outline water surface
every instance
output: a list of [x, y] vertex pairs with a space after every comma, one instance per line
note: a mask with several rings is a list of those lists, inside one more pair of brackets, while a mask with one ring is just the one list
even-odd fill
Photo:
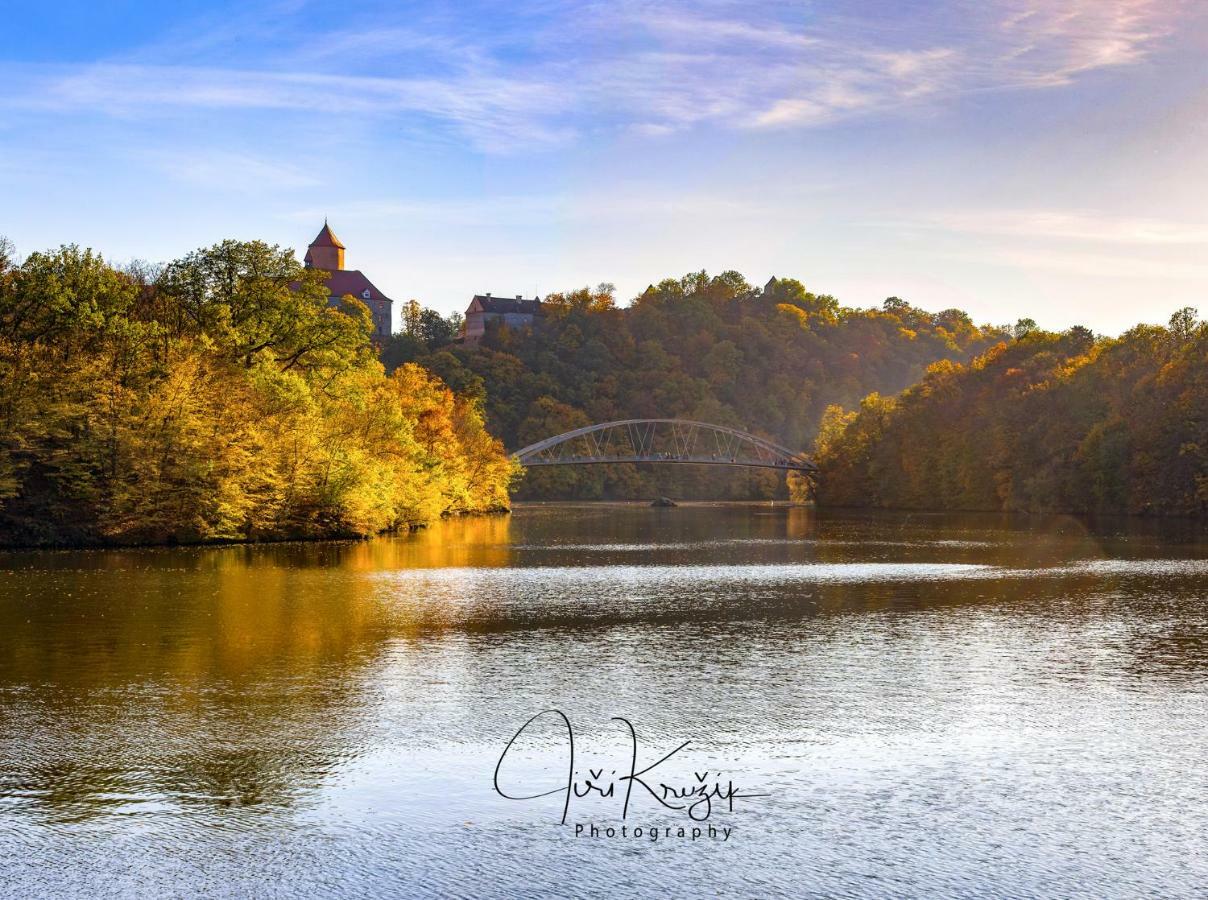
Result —
[[[758, 506], [684, 507], [526, 506], [510, 517], [447, 522], [415, 535], [358, 543], [0, 555], [0, 892], [17, 896], [370, 896], [903, 896], [1197, 896], [1207, 887], [1208, 544], [1194, 528], [1170, 524], [922, 515], [855, 515]], [[670, 779], [717, 771], [756, 796], [713, 811], [708, 824], [731, 829], [728, 839], [674, 837], [687, 816], [636, 796], [624, 825], [659, 829], [660, 839], [576, 836], [575, 824], [622, 825], [616, 799], [575, 799], [562, 827], [563, 795], [519, 803], [497, 795], [491, 780], [503, 747], [532, 714], [559, 708], [573, 721], [581, 773], [628, 762], [618, 715], [634, 723], [645, 762], [691, 740], [661, 773]], [[520, 739], [503, 772], [506, 785], [565, 786], [565, 733], [543, 718]]]

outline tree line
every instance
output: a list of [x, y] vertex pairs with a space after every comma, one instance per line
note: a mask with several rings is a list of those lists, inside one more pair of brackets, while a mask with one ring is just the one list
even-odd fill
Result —
[[515, 467], [485, 427], [481, 395], [456, 394], [427, 369], [400, 363], [388, 376], [370, 341], [372, 327], [368, 308], [350, 297], [330, 306], [323, 273], [301, 267], [290, 250], [257, 242], [226, 241], [162, 266], [115, 267], [91, 251], [69, 246], [18, 260], [11, 244], [0, 239], [0, 543], [32, 545], [198, 541], [360, 536], [422, 524], [444, 514], [505, 509]]
[[932, 365], [919, 383], [895, 397], [872, 393], [851, 409], [833, 406], [825, 412], [817, 444], [822, 503], [878, 507], [1203, 516], [1208, 510], [1208, 327], [1192, 308], [1177, 312], [1166, 327], [1139, 324], [1118, 338], [1097, 338], [1083, 327], [1052, 334], [1023, 321], [1012, 336], [966, 364], [947, 360]]
[[[624, 418], [689, 418], [742, 429], [802, 451], [811, 447], [824, 411], [832, 404], [851, 406], [872, 391], [895, 393], [916, 382], [935, 360], [967, 361], [1007, 335], [1002, 328], [975, 325], [962, 310], [925, 311], [894, 297], [878, 309], [845, 308], [833, 296], [812, 293], [794, 279], [774, 279], [757, 288], [733, 271], [714, 276], [699, 272], [651, 286], [626, 307], [618, 306], [611, 285], [550, 295], [544, 302], [546, 314], [535, 329], [490, 328], [478, 347], [454, 343], [456, 321], [412, 313], [412, 324], [383, 351], [389, 365], [417, 362], [460, 392], [483, 399], [489, 429], [513, 449], [582, 425]], [[615, 465], [530, 469], [517, 491], [525, 498], [632, 498], [668, 494], [681, 497], [740, 498], [787, 496], [784, 476], [768, 471], [676, 466], [641, 467]]]
[[[460, 316], [443, 317], [413, 301], [402, 307], [402, 330], [379, 349], [372, 346], [370, 313], [353, 297], [330, 304], [323, 273], [299, 266], [291, 251], [257, 242], [224, 242], [162, 266], [116, 266], [73, 245], [18, 260], [10, 244], [0, 239], [0, 544], [197, 541], [357, 536], [421, 524], [444, 514], [504, 509], [516, 467], [503, 452], [585, 424], [625, 418], [689, 418], [735, 427], [816, 455], [819, 501], [836, 505], [999, 510], [1203, 514], [1208, 499], [1208, 326], [1184, 309], [1166, 327], [1138, 326], [1117, 339], [1097, 337], [1083, 327], [1052, 334], [1023, 319], [1012, 328], [974, 324], [960, 309], [930, 312], [893, 297], [876, 309], [852, 309], [789, 278], [754, 287], [735, 272], [667, 279], [620, 307], [610, 285], [550, 295], [535, 329], [490, 328], [479, 346], [458, 343]], [[771, 471], [613, 465], [532, 469], [516, 489], [522, 498], [622, 498], [658, 495], [734, 499], [803, 496], [807, 486]]]

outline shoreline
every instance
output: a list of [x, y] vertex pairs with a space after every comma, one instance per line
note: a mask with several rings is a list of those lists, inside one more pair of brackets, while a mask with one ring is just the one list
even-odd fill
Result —
[[108, 550], [242, 547], [291, 544], [342, 543], [364, 543], [383, 537], [414, 533], [432, 526], [436, 522], [462, 518], [507, 516], [513, 511], [511, 506], [497, 509], [443, 515], [434, 521], [410, 524], [368, 535], [293, 536], [281, 537], [216, 539], [193, 541], [108, 541], [47, 543], [37, 544], [0, 542], [0, 553], [101, 551]]
[[[1118, 519], [1132, 521], [1201, 523], [1208, 527], [1208, 515], [1165, 514], [1156, 512], [1140, 513], [1102, 512], [1062, 510], [1026, 511], [1020, 510], [1013, 511], [979, 508], [907, 507], [892, 507], [819, 504], [813, 501], [804, 502], [785, 500], [677, 500], [677, 507], [774, 506], [778, 508], [796, 508], [811, 509], [822, 512], [828, 511], [895, 514], [1000, 516], [1019, 518], [1070, 517], [1086, 519]], [[521, 500], [513, 502], [513, 507], [566, 506], [574, 505], [625, 506], [649, 506], [649, 500], [581, 499], [561, 500]]]
[[[208, 548], [273, 546], [289, 544], [350, 544], [371, 542], [375, 539], [416, 533], [440, 522], [460, 519], [502, 517], [527, 509], [600, 507], [643, 509], [674, 514], [673, 510], [654, 508], [646, 499], [624, 500], [565, 499], [561, 500], [519, 500], [504, 508], [484, 511], [449, 514], [431, 522], [417, 523], [368, 535], [295, 536], [283, 537], [182, 541], [23, 543], [0, 543], [0, 553], [65, 552], [147, 549], [201, 549]], [[1208, 529], [1208, 518], [1182, 515], [1069, 512], [1065, 511], [1026, 512], [978, 509], [900, 508], [857, 506], [833, 506], [786, 500], [677, 500], [677, 509], [710, 509], [745, 508], [804, 509], [825, 514], [829, 512], [868, 515], [947, 517], [954, 516], [992, 517], [1017, 521], [1040, 521], [1065, 518], [1091, 522], [1123, 522], [1180, 525]]]

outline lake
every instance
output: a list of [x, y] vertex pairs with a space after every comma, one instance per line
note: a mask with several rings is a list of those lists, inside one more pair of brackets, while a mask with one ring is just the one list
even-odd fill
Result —
[[[1190, 524], [921, 514], [862, 514], [752, 505], [682, 506], [524, 505], [508, 517], [446, 521], [421, 533], [367, 542], [0, 554], [0, 893], [16, 896], [970, 896], [1201, 896], [1208, 885], [1208, 540]], [[696, 784], [713, 787], [705, 807], [667, 793]], [[691, 742], [648, 773], [628, 779], [687, 741]]]

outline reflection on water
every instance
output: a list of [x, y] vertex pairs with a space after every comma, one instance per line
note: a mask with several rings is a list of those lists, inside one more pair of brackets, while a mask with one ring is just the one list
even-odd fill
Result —
[[[684, 507], [526, 506], [511, 517], [447, 522], [417, 535], [359, 543], [0, 555], [0, 849], [8, 876], [0, 894], [107, 894], [728, 895], [1192, 895], [1207, 882], [1208, 774], [1201, 745], [1208, 726], [1208, 543], [1187, 525], [989, 517], [845, 515], [759, 506]], [[632, 719], [652, 753], [691, 739], [700, 754], [771, 796], [725, 815], [735, 834], [726, 843], [592, 841], [556, 824], [560, 800], [511, 803], [492, 792], [492, 770], [505, 743], [530, 715], [553, 706], [569, 712], [586, 748], [613, 739], [610, 716]], [[639, 822], [679, 821], [646, 803]], [[608, 818], [605, 806], [580, 805], [581, 815]], [[554, 737], [536, 736], [537, 748], [556, 749]]]

